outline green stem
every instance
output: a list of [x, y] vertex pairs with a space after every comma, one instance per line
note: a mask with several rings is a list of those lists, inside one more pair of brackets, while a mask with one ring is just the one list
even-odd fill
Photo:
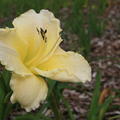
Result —
[[54, 90], [51, 94], [50, 99], [51, 103], [51, 107], [55, 115], [55, 120], [63, 120], [62, 117], [61, 113], [59, 109], [59, 106], [58, 101], [54, 92]]

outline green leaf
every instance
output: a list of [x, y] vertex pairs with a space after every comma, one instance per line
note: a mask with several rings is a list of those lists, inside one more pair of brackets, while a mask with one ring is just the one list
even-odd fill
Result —
[[103, 120], [104, 115], [105, 113], [108, 109], [114, 98], [115, 97], [111, 95], [111, 96], [108, 97], [105, 101], [100, 107], [100, 112], [99, 113], [98, 120]]
[[88, 119], [91, 120], [96, 120], [97, 118], [97, 114], [99, 110], [99, 104], [98, 103], [100, 94], [100, 90], [101, 86], [100, 83], [101, 75], [99, 71], [96, 76], [95, 90], [94, 90], [91, 104], [90, 109], [88, 115]]
[[44, 110], [50, 106], [49, 102], [46, 103], [43, 104], [43, 106], [42, 104], [37, 113], [37, 114], [41, 114]]
[[4, 99], [4, 103], [10, 102], [9, 101], [11, 94], [12, 96], [12, 91], [8, 92], [10, 93], [7, 93]]
[[0, 77], [0, 120], [3, 120], [4, 109], [5, 107], [4, 100], [6, 91], [5, 93], [5, 90], [4, 85], [2, 77]]
[[107, 120], [116, 120], [120, 118], [120, 115], [116, 115], [116, 116], [111, 117]]
[[48, 84], [49, 91], [48, 92], [48, 97], [49, 97], [51, 93], [57, 82], [57, 81], [46, 78], [45, 78]]
[[38, 114], [28, 113], [27, 114], [20, 116], [15, 117], [14, 120], [52, 120], [52, 119], [42, 114]]
[[38, 118], [40, 119], [38, 120], [54, 120], [42, 114], [38, 114], [37, 117]]
[[2, 77], [4, 81], [5, 88], [7, 92], [10, 91], [9, 83], [11, 78], [11, 74], [12, 75], [10, 71], [4, 70], [2, 72]]
[[35, 118], [37, 117], [31, 114], [28, 115], [18, 116], [15, 118], [13, 119], [16, 120], [39, 120]]
[[4, 110], [4, 115], [3, 120], [6, 120], [9, 114], [9, 112], [10, 114], [13, 109], [13, 104], [9, 103], [5, 103], [7, 104], [4, 106], [6, 106]]
[[[71, 86], [70, 83], [65, 83], [57, 82], [57, 89], [61, 91], [65, 89], [65, 88], [74, 90], [78, 90], [79, 92], [79, 88], [75, 86]], [[76, 85], [80, 85], [82, 88], [82, 83], [76, 83]], [[72, 82], [72, 84], [73, 84], [73, 83]], [[75, 84], [75, 83], [74, 82], [74, 84]]]
[[11, 91], [9, 86], [9, 82], [11, 77], [11, 73], [9, 71], [5, 70], [4, 70], [0, 72], [0, 120], [3, 120], [7, 118], [8, 116], [8, 115], [12, 109], [12, 105], [13, 104], [9, 103], [9, 99], [11, 95]]

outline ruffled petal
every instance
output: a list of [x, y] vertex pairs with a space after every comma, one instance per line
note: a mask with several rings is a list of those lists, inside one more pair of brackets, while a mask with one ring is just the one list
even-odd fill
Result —
[[61, 49], [58, 49], [56, 53], [48, 60], [40, 65], [36, 68], [33, 68], [33, 71], [36, 73], [41, 75], [52, 79], [61, 81], [66, 82], [64, 81], [75, 82], [83, 82], [91, 80], [91, 68], [88, 63], [84, 58], [84, 57], [79, 54], [72, 52], [66, 52]]
[[17, 74], [24, 76], [27, 75], [31, 75], [31, 73], [25, 66], [22, 62], [20, 57], [16, 51], [14, 50], [16, 49], [9, 48], [7, 45], [0, 43], [0, 61], [2, 65], [5, 65], [5, 68], [8, 70], [12, 71]]
[[2, 43], [10, 47], [11, 48], [15, 49], [16, 51], [16, 53], [17, 51], [20, 56], [22, 60], [23, 58], [24, 60], [25, 55], [26, 57], [27, 51], [27, 44], [17, 36], [16, 30], [13, 28], [6, 28], [4, 29], [0, 29], [0, 43]]
[[[19, 37], [28, 43], [29, 45], [28, 53], [25, 61], [28, 66], [32, 66], [32, 64], [36, 65], [40, 61], [47, 58], [53, 53], [62, 40], [61, 39], [59, 34], [61, 31], [60, 24], [59, 20], [54, 17], [54, 16], [50, 11], [46, 10], [41, 10], [40, 13], [36, 13], [34, 10], [30, 10], [28, 11], [15, 19], [14, 18], [13, 24], [16, 29], [17, 32]], [[41, 29], [47, 32], [42, 36], [41, 33]], [[46, 38], [47, 39], [43, 39], [43, 36]]]
[[13, 93], [11, 97], [11, 102], [13, 103], [18, 102], [20, 103], [22, 108], [23, 108], [28, 112], [32, 110], [34, 110], [39, 107], [40, 103], [41, 102], [46, 99], [47, 94], [48, 90], [47, 86], [45, 82], [41, 77], [37, 77], [34, 75], [22, 77], [22, 76], [15, 74], [14, 75], [13, 73], [12, 78], [10, 82], [11, 89], [13, 90]]

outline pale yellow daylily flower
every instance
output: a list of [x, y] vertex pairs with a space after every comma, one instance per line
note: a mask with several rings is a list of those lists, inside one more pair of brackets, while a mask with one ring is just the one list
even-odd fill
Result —
[[48, 90], [46, 83], [42, 77], [38, 77], [38, 74], [39, 75], [50, 78], [51, 79], [60, 81], [64, 82], [68, 81], [69, 82], [84, 82], [91, 79], [91, 69], [87, 61], [79, 54], [72, 52], [66, 52], [59, 47], [59, 43], [60, 44], [62, 40], [60, 36], [61, 29], [59, 20], [56, 18], [54, 16], [50, 11], [46, 10], [41, 10], [40, 13], [36, 13], [34, 10], [30, 10], [15, 19], [14, 20], [13, 22], [14, 28], [12, 28], [0, 29], [0, 58], [1, 64], [5, 65], [5, 68], [13, 72], [10, 82], [11, 89], [13, 90], [13, 93], [11, 97], [11, 102], [13, 103], [18, 102], [20, 103], [22, 107], [26, 109], [26, 111], [30, 111], [35, 109], [38, 108], [41, 101], [45, 100]]

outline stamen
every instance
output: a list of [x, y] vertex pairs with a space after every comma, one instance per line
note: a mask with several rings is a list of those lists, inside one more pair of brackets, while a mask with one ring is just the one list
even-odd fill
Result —
[[40, 30], [37, 28], [36, 29], [39, 35], [41, 33], [42, 38], [45, 42], [46, 43], [47, 42], [47, 38], [45, 34], [47, 33], [47, 29], [43, 30], [41, 27]]
[[41, 28], [40, 27], [40, 32], [43, 39], [43, 41], [44, 39], [46, 43], [47, 41], [47, 37], [44, 35], [47, 33], [47, 29], [45, 29], [45, 31]]
[[47, 33], [47, 29], [45, 29], [44, 33]]

